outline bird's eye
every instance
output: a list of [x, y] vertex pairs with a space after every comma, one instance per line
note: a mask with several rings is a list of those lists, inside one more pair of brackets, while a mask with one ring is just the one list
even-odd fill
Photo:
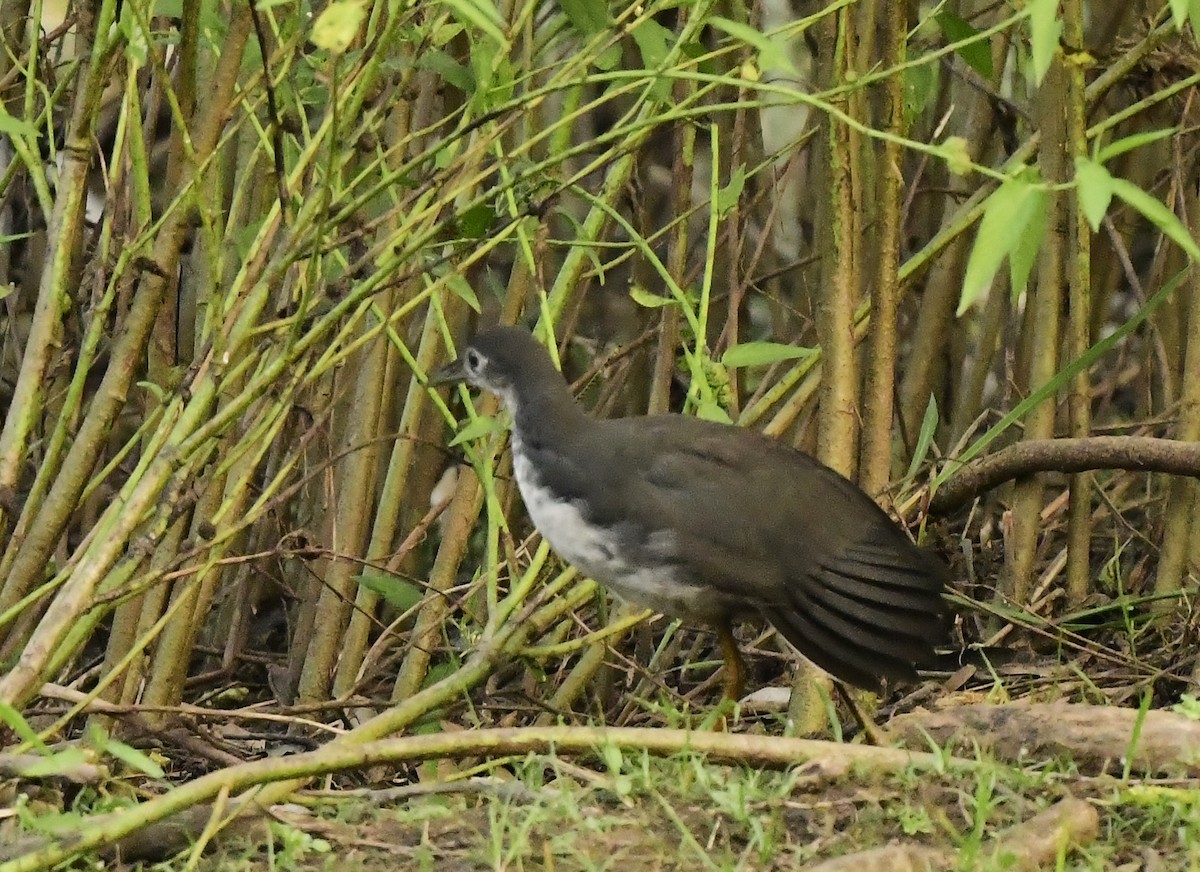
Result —
[[479, 352], [474, 349], [470, 349], [466, 352], [465, 359], [466, 370], [472, 373], [476, 373], [481, 369], [483, 361]]

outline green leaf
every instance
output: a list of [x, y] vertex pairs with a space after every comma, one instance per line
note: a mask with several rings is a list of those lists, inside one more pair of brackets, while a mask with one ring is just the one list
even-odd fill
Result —
[[812, 348], [765, 341], [751, 341], [730, 346], [721, 357], [721, 363], [725, 366], [731, 368], [768, 365], [784, 360], [803, 359], [813, 356], [816, 352]]
[[450, 8], [453, 15], [466, 25], [474, 27], [487, 36], [494, 45], [507, 53], [510, 48], [510, 44], [502, 29], [504, 21], [494, 3], [489, 0], [439, 0], [442, 4]]
[[[1179, 127], [1165, 128], [1131, 135], [1115, 141], [1098, 152], [1094, 160], [1100, 163], [1105, 163], [1114, 157], [1143, 146], [1174, 135], [1178, 132]], [[1200, 0], [1195, 1], [1200, 5]]]
[[58, 751], [40, 760], [35, 761], [22, 769], [22, 777], [31, 779], [38, 778], [50, 778], [59, 776], [79, 767], [92, 764], [88, 754], [80, 747], [69, 747], [63, 750]]
[[716, 206], [719, 217], [725, 217], [737, 204], [745, 185], [746, 173], [744, 166], [739, 165], [733, 168], [728, 184], [718, 189]]
[[[447, 678], [460, 668], [461, 664], [449, 660], [432, 665], [428, 670], [422, 684], [423, 689], [429, 687]], [[433, 718], [429, 721], [434, 724], [435, 728], [432, 732], [441, 732], [440, 722], [437, 718]], [[431, 732], [426, 730], [424, 734]]]
[[622, 57], [622, 53], [621, 46], [617, 44], [610, 45], [592, 59], [592, 64], [598, 69], [602, 71], [610, 71], [620, 64]]
[[1048, 209], [1048, 193], [1038, 189], [1032, 213], [1024, 230], [1020, 235], [1017, 243], [1009, 255], [1011, 293], [1014, 300], [1026, 290], [1028, 279], [1036, 262], [1043, 241]]
[[912, 459], [908, 468], [907, 477], [912, 477], [926, 458], [939, 422], [939, 413], [935, 397], [931, 394], [925, 412]]
[[1031, 51], [1034, 84], [1040, 85], [1057, 51], [1063, 24], [1058, 17], [1059, 0], [1030, 0], [1027, 7], [1030, 17], [1031, 39]]
[[966, 139], [960, 136], [951, 136], [946, 138], [939, 147], [942, 157], [946, 161], [948, 170], [953, 174], [959, 176], [965, 176], [971, 171], [972, 163], [968, 146]]
[[440, 77], [450, 85], [466, 93], [473, 93], [475, 89], [475, 78], [471, 69], [460, 63], [443, 50], [432, 48], [421, 52], [416, 65], [419, 68], [431, 71]]
[[[985, 38], [956, 48], [956, 53], [981, 76], [990, 81], [994, 77], [990, 40]], [[980, 32], [963, 18], [951, 11], [943, 11], [934, 17], [948, 43], [957, 43], [976, 37]]]
[[5, 111], [4, 106], [0, 103], [0, 133], [13, 137], [21, 137], [29, 139], [37, 138], [37, 129], [29, 122], [11, 115]]
[[118, 24], [120, 31], [125, 39], [125, 55], [131, 66], [138, 70], [145, 65], [148, 57], [148, 39], [130, 4], [123, 4]]
[[495, 433], [502, 432], [504, 428], [503, 424], [494, 416], [480, 416], [472, 420], [467, 424], [459, 429], [449, 444], [452, 447], [469, 441], [473, 441]]
[[1108, 170], [1100, 164], [1084, 157], [1075, 157], [1075, 177], [1077, 185], [1077, 194], [1081, 208], [1093, 231], [1097, 232], [1104, 217], [1108, 210], [1113, 194], [1112, 177]]
[[679, 47], [683, 56], [695, 62], [694, 66], [696, 71], [702, 74], [713, 76], [720, 74], [724, 71], [719, 70], [707, 46], [700, 42], [694, 40], [683, 44]]
[[648, 308], [657, 308], [678, 303], [675, 299], [654, 294], [639, 285], [633, 285], [630, 289], [630, 297], [639, 305]]
[[0, 719], [22, 742], [42, 751], [47, 751], [47, 747], [17, 709], [7, 702], [0, 700]]
[[558, 5], [562, 9], [571, 25], [583, 36], [589, 38], [611, 29], [612, 21], [606, 0], [559, 0]]
[[102, 746], [104, 751], [134, 770], [153, 778], [163, 778], [165, 773], [160, 765], [149, 756], [140, 750], [110, 737], [106, 737]]
[[486, 203], [480, 203], [461, 213], [456, 222], [458, 233], [465, 238], [476, 239], [481, 239], [496, 225], [498, 218], [496, 211], [492, 206]]
[[908, 125], [916, 120], [937, 99], [938, 67], [932, 64], [922, 64], [904, 69], [905, 118]]
[[14, 806], [22, 825], [37, 832], [61, 837], [70, 834], [77, 834], [85, 823], [84, 815], [75, 811], [58, 812], [52, 811], [44, 805], [40, 807], [31, 808], [26, 795], [19, 795]]
[[313, 23], [310, 38], [315, 45], [336, 54], [344, 53], [355, 39], [366, 17], [366, 10], [364, 4], [355, 0], [334, 0], [321, 12]]
[[506, 103], [512, 99], [515, 89], [515, 69], [508, 55], [503, 53], [495, 59], [493, 72], [488, 82], [488, 92], [486, 101], [478, 99], [481, 95], [477, 94], [477, 103], [490, 111], [493, 107]]
[[424, 592], [418, 585], [391, 574], [374, 571], [366, 571], [356, 577], [357, 584], [377, 594], [400, 613], [407, 612], [423, 600]]
[[[652, 19], [645, 19], [634, 28], [631, 34], [639, 49], [644, 68], [649, 71], [658, 70], [665, 62], [669, 54], [669, 47], [675, 39], [675, 34]], [[667, 86], [669, 95], [669, 80], [663, 80]]]
[[1182, 31], [1185, 21], [1187, 20], [1191, 5], [1191, 0], [1169, 0], [1169, 6], [1172, 14], [1173, 22], [1177, 29]]
[[759, 67], [798, 75], [798, 72], [784, 48], [784, 46], [753, 27], [719, 16], [713, 16], [707, 19], [711, 26], [726, 33], [732, 37], [743, 42], [757, 51], [759, 58]]
[[696, 402], [696, 416], [702, 419], [727, 424], [732, 424], [732, 421], [726, 410], [713, 400], [707, 399], [703, 399]]
[[1044, 209], [1044, 195], [1039, 197], [1039, 189], [1031, 181], [1037, 174], [1027, 170], [1008, 178], [989, 198], [968, 260], [962, 294], [957, 312], [959, 316], [986, 293], [1005, 257], [1014, 250], [1034, 213], [1040, 208]]
[[1172, 711], [1182, 715], [1192, 720], [1200, 720], [1200, 701], [1194, 694], [1183, 693], [1180, 697], [1180, 702], [1170, 708]]
[[1138, 211], [1185, 251], [1193, 261], [1200, 261], [1200, 248], [1176, 215], [1161, 202], [1129, 181], [1118, 177], [1111, 178], [1112, 192], [1123, 201]]
[[465, 277], [457, 273], [452, 273], [446, 276], [447, 287], [458, 297], [468, 304], [476, 313], [481, 313], [481, 307], [478, 299], [472, 287]]
[[[665, 62], [669, 53], [668, 47], [675, 35], [652, 19], [646, 19], [633, 29], [632, 35], [642, 57], [643, 67], [650, 72], [658, 71]], [[650, 80], [649, 94], [656, 100], [666, 103], [671, 101], [671, 80], [665, 76], [655, 75]]]
[[426, 38], [434, 45], [440, 47], [446, 46], [452, 40], [465, 30], [464, 26], [459, 21], [446, 21], [433, 28], [432, 34], [422, 30], [415, 30], [409, 40], [414, 42]]

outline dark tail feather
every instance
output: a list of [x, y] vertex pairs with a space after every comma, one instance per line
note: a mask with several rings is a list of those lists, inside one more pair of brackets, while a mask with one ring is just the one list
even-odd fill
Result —
[[778, 609], [763, 613], [765, 618], [802, 654], [818, 666], [835, 677], [850, 684], [869, 690], [877, 690], [883, 678], [903, 682], [914, 682], [917, 677], [914, 668], [905, 661], [886, 657], [877, 652], [863, 649], [829, 631], [800, 611]]
[[947, 609], [941, 595], [947, 570], [916, 547], [898, 548], [892, 543], [875, 547], [869, 542], [844, 550], [837, 558], [817, 567], [809, 566], [789, 584], [787, 603], [778, 603], [766, 617], [804, 655], [836, 677], [860, 687], [876, 689], [883, 678], [907, 682], [916, 681], [915, 665], [922, 665], [935, 659], [934, 647], [947, 636]]

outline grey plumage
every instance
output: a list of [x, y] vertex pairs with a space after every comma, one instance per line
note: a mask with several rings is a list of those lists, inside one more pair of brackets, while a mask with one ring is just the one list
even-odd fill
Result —
[[941, 594], [948, 574], [941, 562], [915, 546], [879, 506], [851, 482], [801, 452], [749, 430], [678, 415], [594, 420], [577, 404], [543, 348], [523, 329], [498, 327], [476, 335], [457, 362], [439, 374], [443, 380], [464, 380], [499, 394], [512, 412], [518, 484], [536, 525], [559, 554], [627, 598], [676, 617], [721, 625], [732, 619], [757, 615], [769, 622], [803, 654], [836, 677], [865, 688], [877, 688], [881, 680], [914, 681], [915, 666], [931, 660], [946, 631], [947, 613]]

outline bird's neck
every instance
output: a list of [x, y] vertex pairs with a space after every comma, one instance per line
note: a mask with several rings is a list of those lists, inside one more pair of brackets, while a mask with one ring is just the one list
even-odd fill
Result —
[[512, 418], [514, 435], [523, 442], [540, 442], [547, 439], [556, 440], [568, 438], [588, 422], [589, 418], [570, 392], [565, 382], [558, 378], [544, 380], [526, 387], [518, 395], [505, 398]]

